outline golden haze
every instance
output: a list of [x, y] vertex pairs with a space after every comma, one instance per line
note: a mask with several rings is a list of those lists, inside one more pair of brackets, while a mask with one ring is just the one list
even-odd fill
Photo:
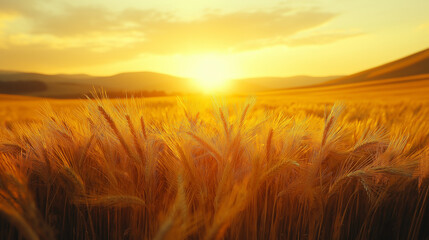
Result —
[[205, 61], [206, 56], [216, 55], [235, 71], [221, 77], [234, 78], [265, 76], [290, 76], [303, 74], [321, 76], [349, 74], [416, 52], [427, 47], [429, 19], [425, 10], [429, 8], [428, 0], [415, 0], [411, 2], [383, 0], [377, 1], [339, 1], [335, 0], [274, 2], [254, 0], [244, 2], [187, 0], [173, 5], [168, 0], [152, 1], [93, 1], [89, 4], [82, 0], [75, 1], [71, 4], [63, 0], [20, 1], [3, 0], [0, 4], [0, 63], [2, 70], [10, 70], [49, 73], [86, 73], [100, 75], [109, 75], [121, 72], [140, 71], [153, 71], [185, 77], [195, 77], [194, 67]]

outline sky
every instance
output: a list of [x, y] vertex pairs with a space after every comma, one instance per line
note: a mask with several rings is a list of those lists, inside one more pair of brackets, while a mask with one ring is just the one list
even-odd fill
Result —
[[349, 74], [397, 59], [429, 47], [429, 0], [288, 0], [284, 1], [252, 0], [241, 1], [233, 0], [204, 1], [198, 0], [159, 0], [155, 1], [121, 0], [0, 0], [0, 70], [28, 71], [53, 74], [58, 73], [84, 73], [96, 75], [107, 75], [132, 71], [153, 71], [185, 77], [200, 77], [206, 75], [227, 78], [306, 75], [321, 76]]

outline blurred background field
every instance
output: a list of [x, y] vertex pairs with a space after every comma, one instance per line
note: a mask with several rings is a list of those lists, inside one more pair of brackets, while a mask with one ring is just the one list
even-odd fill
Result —
[[[356, 115], [356, 119], [383, 119], [383, 122], [393, 121], [398, 122], [404, 121], [410, 115], [420, 115], [429, 105], [429, 85], [425, 83], [421, 85], [417, 84], [409, 86], [394, 85], [395, 89], [384, 86], [366, 86], [362, 90], [354, 86], [346, 87], [342, 86], [334, 87], [295, 89], [271, 92], [256, 93], [251, 95], [238, 95], [234, 96], [228, 95], [213, 96], [205, 95], [182, 97], [197, 109], [208, 109], [212, 107], [213, 100], [221, 100], [232, 104], [242, 102], [250, 96], [255, 97], [256, 101], [255, 110], [266, 111], [268, 115], [272, 112], [281, 112], [288, 115], [310, 114], [322, 118], [324, 109], [336, 102], [342, 102], [346, 104], [350, 113]], [[83, 99], [57, 99], [4, 95], [0, 95], [0, 121], [1, 125], [22, 124], [40, 121], [42, 110], [48, 106], [58, 113], [71, 112], [76, 108], [84, 106], [89, 100]], [[162, 109], [167, 112], [177, 111], [177, 100], [175, 96], [140, 98], [145, 104], [145, 111], [150, 112], [153, 108]], [[121, 98], [111, 101], [122, 102]]]

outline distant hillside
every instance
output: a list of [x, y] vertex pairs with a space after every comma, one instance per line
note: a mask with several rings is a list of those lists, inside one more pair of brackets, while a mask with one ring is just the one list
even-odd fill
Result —
[[59, 82], [66, 81], [69, 79], [64, 77], [55, 75], [50, 75], [35, 73], [15, 72], [1, 71], [0, 74], [0, 81], [30, 81], [53, 82]]
[[73, 77], [73, 75], [50, 75], [35, 73], [9, 72], [2, 71], [4, 72], [0, 72], [0, 93], [9, 94], [14, 94], [27, 96], [44, 97], [62, 98], [82, 96], [89, 93], [93, 87], [92, 85], [83, 83], [83, 79]]
[[87, 74], [57, 74], [55, 75], [54, 76], [62, 78], [73, 79], [90, 79], [95, 77]]
[[305, 87], [267, 91], [259, 94], [265, 96], [270, 95], [274, 96], [278, 95], [287, 96], [297, 99], [300, 98], [309, 99], [313, 98], [336, 99], [354, 99], [358, 98], [364, 101], [370, 99], [384, 99], [390, 97], [397, 99], [429, 99], [429, 49], [428, 49], [406, 57], [374, 68], [351, 75], [328, 81], [321, 84], [317, 84]]
[[20, 80], [18, 81], [0, 81], [0, 94], [30, 94], [39, 91], [43, 91], [47, 90], [47, 86], [44, 82], [33, 80], [24, 81], [26, 80]]
[[427, 49], [411, 55], [389, 63], [367, 70], [351, 75], [326, 82], [322, 85], [329, 85], [344, 84], [362, 82], [377, 80], [398, 78], [419, 75], [429, 74], [429, 49]]
[[152, 72], [128, 72], [106, 77], [100, 77], [89, 79], [86, 82], [96, 85], [123, 90], [131, 91], [142, 90], [152, 91], [154, 90], [170, 92], [190, 92], [195, 91], [195, 87], [191, 80], [170, 75]]
[[[63, 74], [51, 75], [35, 73], [29, 73], [6, 71], [0, 71], [0, 93], [17, 94], [31, 96], [63, 98], [72, 98], [82, 96], [89, 93], [95, 88], [103, 88], [104, 90], [117, 93], [121, 91], [125, 91], [136, 92], [140, 91], [151, 92], [155, 91], [176, 92], [190, 92], [195, 91], [190, 80], [169, 75], [151, 72], [139, 72], [123, 73], [111, 76], [103, 77], [93, 76], [82, 74]], [[37, 87], [31, 87], [36, 84], [39, 84]], [[43, 89], [39, 85], [43, 85]], [[26, 84], [27, 82], [32, 84]]]
[[420, 74], [420, 75], [369, 81], [365, 81], [347, 84], [341, 84], [321, 85], [309, 87], [289, 89], [268, 91], [257, 94], [261, 96], [281, 96], [296, 100], [303, 99], [309, 100], [310, 99], [328, 99], [337, 101], [351, 99], [362, 101], [370, 101], [378, 99], [385, 101], [386, 99], [407, 100], [413, 99], [424, 100], [429, 100], [429, 74]]
[[[136, 72], [122, 73], [110, 76], [94, 76], [83, 74], [61, 74], [51, 75], [36, 73], [30, 73], [7, 71], [0, 71], [0, 82], [8, 83], [8, 87], [0, 85], [0, 93], [19, 94], [29, 96], [61, 98], [74, 98], [87, 94], [95, 88], [102, 88], [117, 95], [120, 91], [135, 92], [143, 91], [150, 95], [158, 95], [162, 92], [169, 93], [195, 93], [200, 91], [197, 87], [193, 80], [154, 72]], [[259, 92], [262, 91], [310, 85], [326, 81], [331, 79], [338, 78], [338, 76], [323, 77], [297, 76], [292, 77], [266, 77], [229, 80], [227, 88], [230, 92], [237, 93]], [[37, 88], [30, 87], [36, 83], [45, 85], [42, 90], [39, 85]], [[23, 84], [25, 82], [32, 82], [32, 85]], [[13, 90], [10, 89], [13, 84]]]
[[[241, 79], [233, 80], [235, 82], [248, 86], [253, 86], [255, 87], [251, 90], [258, 91], [271, 90], [278, 89], [291, 88], [307, 86], [318, 84], [331, 80], [336, 79], [343, 76], [335, 76], [317, 77], [302, 75], [298, 76], [286, 77], [262, 77]], [[240, 84], [235, 84], [238, 85]]]

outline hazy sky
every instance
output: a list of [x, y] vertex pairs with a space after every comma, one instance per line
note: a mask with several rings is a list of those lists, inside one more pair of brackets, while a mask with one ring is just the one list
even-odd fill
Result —
[[77, 0], [73, 1], [57, 0], [0, 0], [0, 69], [54, 73], [86, 73], [104, 75], [127, 71], [154, 71], [183, 76], [195, 76], [196, 68], [206, 61], [208, 65], [223, 72], [226, 77], [275, 76], [284, 76], [304, 74], [320, 76], [353, 73], [424, 49], [429, 48], [429, 0], [299, 0], [283, 1], [251, 0], [242, 1], [232, 0], [203, 1], [199, 0], [154, 1], [122, 0]]

